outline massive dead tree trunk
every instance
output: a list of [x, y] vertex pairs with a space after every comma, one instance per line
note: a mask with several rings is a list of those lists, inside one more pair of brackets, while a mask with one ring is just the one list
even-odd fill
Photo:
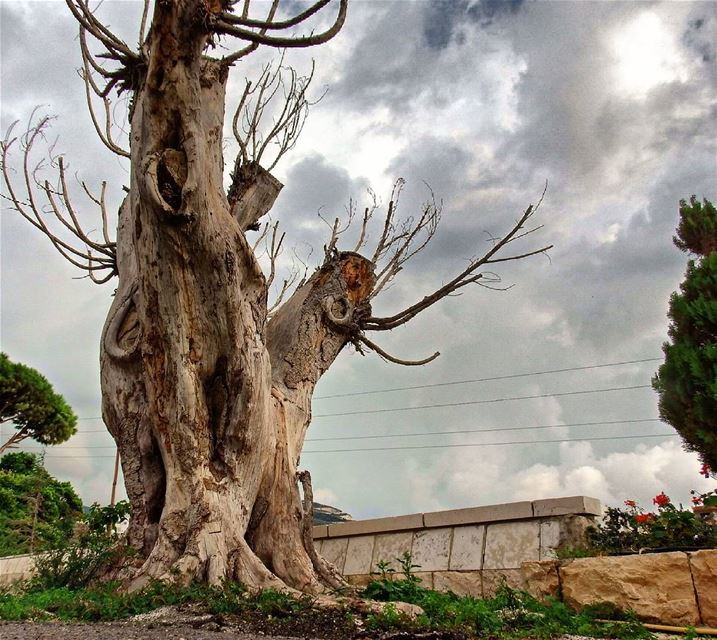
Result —
[[[311, 399], [316, 384], [348, 342], [400, 364], [423, 364], [438, 355], [416, 362], [395, 359], [366, 337], [365, 332], [393, 329], [468, 283], [494, 288], [498, 278], [484, 266], [543, 252], [547, 247], [505, 257], [506, 245], [533, 232], [525, 227], [536, 209], [530, 207], [488, 252], [435, 292], [390, 317], [373, 317], [370, 303], [433, 236], [442, 210], [432, 199], [418, 217], [398, 223], [396, 213], [402, 182], [397, 183], [371, 257], [361, 255], [376, 206], [365, 209], [354, 251], [337, 250], [344, 228], [335, 220], [322, 265], [269, 317], [267, 298], [281, 241], [276, 242], [276, 227], [270, 244], [271, 274], [266, 278], [247, 236], [273, 204], [282, 185], [259, 163], [270, 139], [279, 141], [279, 156], [291, 147], [305, 115], [305, 88], [292, 72], [286, 104], [265, 139], [257, 141], [256, 130], [268, 96], [274, 96], [282, 77], [265, 70], [256, 86], [248, 83], [239, 107], [244, 113], [244, 132], [236, 115], [233, 128], [240, 147], [229, 190], [225, 192], [222, 139], [227, 75], [232, 64], [261, 45], [285, 47], [316, 45], [334, 36], [345, 19], [346, 1], [339, 0], [339, 15], [329, 29], [316, 35], [288, 38], [271, 35], [275, 30], [291, 28], [316, 15], [330, 0], [321, 0], [293, 18], [276, 20], [278, 1], [272, 2], [267, 19], [251, 18], [247, 0], [239, 13], [227, 0], [157, 0], [145, 39], [149, 5], [146, 1], [138, 52], [134, 52], [98, 21], [84, 0], [66, 0], [79, 23], [86, 84], [109, 112], [108, 95], [114, 89], [131, 90], [130, 152], [124, 152], [92, 116], [98, 132], [111, 151], [129, 158], [131, 182], [120, 210], [116, 243], [109, 239], [104, 197], [89, 196], [102, 209], [104, 242], [92, 241], [81, 227], [70, 202], [61, 161], [59, 189], [48, 182], [33, 184], [28, 158], [46, 120], [31, 126], [23, 137], [26, 199], [19, 196], [8, 168], [8, 154], [16, 139], [7, 137], [2, 146], [2, 173], [12, 206], [51, 239], [58, 250], [100, 283], [117, 275], [119, 284], [102, 334], [101, 361], [103, 417], [119, 448], [127, 491], [132, 507], [127, 543], [136, 551], [131, 569], [123, 574], [133, 588], [154, 579], [238, 580], [251, 587], [291, 587], [311, 594], [343, 585], [342, 577], [314, 551], [310, 534], [311, 482], [297, 468], [311, 416]], [[31, 192], [38, 186], [64, 229], [85, 246], [80, 250], [49, 229]], [[207, 48], [220, 35], [244, 39], [246, 47], [220, 60], [206, 56]], [[90, 33], [118, 66], [109, 70], [99, 64], [86, 43]], [[93, 80], [93, 73], [107, 81], [103, 89]], [[253, 112], [246, 104], [253, 94], [257, 101]], [[298, 481], [305, 487], [303, 504]]]

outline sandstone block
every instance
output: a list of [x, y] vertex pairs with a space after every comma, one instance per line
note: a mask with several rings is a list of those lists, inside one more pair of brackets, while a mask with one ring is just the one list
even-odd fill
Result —
[[353, 586], [362, 587], [366, 587], [370, 582], [377, 577], [369, 574], [355, 574], [353, 575], [346, 575], [345, 578], [348, 583]]
[[359, 536], [349, 538], [343, 572], [345, 576], [366, 574], [370, 574], [372, 567], [372, 559], [374, 543], [374, 536]]
[[536, 598], [541, 599], [551, 596], [555, 597], [559, 596], [560, 590], [560, 584], [558, 572], [558, 563], [554, 561], [542, 561], [540, 562], [530, 562], [522, 563], [520, 570], [525, 590]]
[[580, 558], [561, 565], [560, 574], [563, 598], [566, 603], [578, 609], [592, 603], [609, 602], [624, 610], [632, 609], [642, 621], [684, 626], [693, 626], [699, 624], [699, 614], [687, 554], [680, 552], [612, 557]]
[[383, 561], [388, 562], [392, 567], [398, 571], [400, 567], [397, 559], [401, 557], [405, 552], [411, 552], [413, 534], [409, 532], [384, 534], [376, 536], [371, 565], [371, 571], [375, 570], [378, 562]]
[[468, 526], [458, 526], [453, 529], [453, 538], [449, 568], [451, 570], [479, 570], [482, 568], [483, 552], [483, 547], [485, 535], [485, 525], [472, 525]]
[[417, 572], [413, 575], [421, 580], [420, 586], [427, 589], [433, 589], [433, 572]]
[[344, 538], [332, 539], [330, 538], [323, 541], [321, 554], [325, 560], [334, 565], [339, 572], [343, 574], [349, 540], [349, 538]]
[[602, 515], [602, 506], [599, 500], [585, 496], [572, 496], [570, 497], [556, 498], [532, 501], [534, 517], [540, 517], [573, 514], [579, 514]]
[[712, 549], [694, 552], [690, 554], [690, 566], [700, 612], [703, 624], [708, 626], [717, 628], [717, 550]]
[[414, 564], [419, 565], [419, 571], [427, 572], [448, 569], [452, 532], [452, 528], [443, 528], [441, 529], [429, 529], [418, 531], [413, 534], [412, 550], [412, 557]]
[[490, 598], [495, 596], [499, 588], [504, 584], [512, 589], [525, 590], [526, 585], [520, 569], [502, 569], [498, 570], [482, 570], [483, 598]]
[[508, 569], [513, 568], [518, 569], [523, 562], [539, 561], [540, 535], [540, 523], [536, 521], [492, 524], [487, 526], [483, 569]]
[[458, 595], [463, 596], [467, 595], [479, 598], [482, 597], [482, 587], [481, 572], [477, 571], [461, 572], [453, 571], [433, 572], [433, 589], [439, 591], [450, 591]]
[[520, 519], [533, 518], [532, 502], [516, 502], [510, 503], [438, 512], [424, 513], [423, 518], [426, 527], [435, 527], [473, 524]]
[[320, 555], [322, 554], [323, 542], [325, 541], [322, 539], [314, 539], [314, 546], [316, 550], [316, 552]]

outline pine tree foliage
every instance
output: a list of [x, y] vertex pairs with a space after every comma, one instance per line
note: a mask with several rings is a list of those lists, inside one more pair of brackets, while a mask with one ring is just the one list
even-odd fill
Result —
[[693, 195], [689, 202], [680, 201], [680, 220], [674, 242], [677, 247], [696, 256], [688, 262], [686, 274], [679, 291], [672, 294], [668, 313], [671, 323], [668, 331], [670, 340], [663, 345], [665, 359], [653, 381], [653, 386], [659, 393], [660, 416], [680, 433], [687, 449], [695, 451], [712, 470], [717, 469], [717, 211], [712, 203], [705, 199], [701, 204]]
[[26, 438], [32, 438], [42, 444], [59, 444], [69, 439], [76, 431], [77, 417], [62, 396], [56, 393], [47, 379], [34, 369], [20, 363], [13, 363], [5, 353], [0, 353], [0, 424], [11, 423], [16, 431], [7, 442], [0, 441], [0, 455], [4, 449], [17, 443]]

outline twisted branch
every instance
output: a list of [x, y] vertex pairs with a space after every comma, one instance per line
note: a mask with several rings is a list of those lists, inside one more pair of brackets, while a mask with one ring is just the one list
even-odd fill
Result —
[[407, 366], [422, 366], [432, 361], [440, 356], [440, 352], [436, 352], [430, 356], [424, 359], [415, 361], [396, 358], [396, 357], [389, 354], [376, 344], [363, 335], [359, 335], [357, 338], [358, 341], [377, 353], [383, 358], [392, 363]]
[[320, 33], [303, 36], [279, 36], [267, 35], [268, 31], [286, 30], [301, 24], [316, 14], [332, 0], [320, 0], [304, 11], [286, 20], [275, 21], [274, 19], [278, 5], [278, 0], [273, 1], [266, 20], [256, 20], [248, 17], [250, 1], [245, 0], [241, 16], [230, 12], [223, 12], [217, 15], [213, 25], [215, 32], [221, 35], [228, 35], [249, 42], [248, 46], [224, 58], [224, 63], [231, 64], [255, 50], [261, 45], [265, 45], [280, 48], [304, 48], [322, 44], [333, 38], [341, 29], [345, 21], [348, 4], [348, 0], [339, 0], [339, 9], [334, 23], [327, 29]]

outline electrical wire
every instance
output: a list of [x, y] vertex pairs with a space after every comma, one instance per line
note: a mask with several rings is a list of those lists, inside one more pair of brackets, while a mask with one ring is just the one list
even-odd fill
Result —
[[[307, 438], [304, 442], [312, 442], [342, 440], [380, 439], [389, 438], [417, 437], [439, 435], [447, 435], [469, 433], [484, 433], [510, 431], [518, 431], [537, 430], [553, 428], [613, 425], [654, 422], [661, 422], [660, 418], [645, 419], [618, 420], [560, 424], [538, 425], [515, 427], [499, 427], [464, 429], [423, 432], [353, 436], [336, 436], [321, 438]], [[116, 445], [89, 445], [85, 446], [79, 445], [63, 445], [57, 445], [64, 449], [77, 448], [87, 449], [100, 448], [114, 448]], [[25, 447], [34, 450], [44, 450], [44, 447]], [[108, 431], [104, 430], [100, 432], [109, 435]]]
[[433, 408], [441, 408], [474, 405], [543, 398], [571, 396], [629, 390], [633, 390], [651, 388], [651, 385], [632, 385], [634, 386], [616, 387], [600, 389], [553, 393], [540, 394], [525, 396], [518, 396], [449, 403], [439, 403], [435, 404], [389, 408], [353, 411], [314, 415], [313, 419], [330, 417], [369, 414], [386, 413], [404, 411], [412, 411]]
[[370, 452], [400, 450], [410, 450], [423, 449], [475, 447], [500, 446], [510, 445], [556, 443], [571, 442], [577, 442], [639, 438], [654, 438], [661, 437], [666, 438], [679, 436], [675, 433], [669, 434], [648, 434], [624, 436], [602, 436], [586, 438], [570, 439], [545, 440], [500, 442], [482, 443], [468, 443], [433, 445], [420, 445], [396, 447], [363, 448], [345, 449], [321, 450], [305, 450], [301, 453], [335, 453], [358, 452]]
[[[459, 380], [446, 382], [382, 389], [378, 389], [313, 397], [313, 400], [320, 400], [383, 393], [449, 386], [490, 381], [503, 380], [542, 375], [605, 368], [609, 367], [660, 361], [664, 358], [646, 358], [641, 359], [572, 367], [557, 369], [528, 372], [498, 376]], [[103, 416], [80, 417], [78, 420], [101, 420]]]
[[383, 393], [450, 386], [463, 384], [512, 379], [524, 377], [604, 368], [623, 365], [662, 361], [664, 358], [651, 358], [583, 366], [506, 375], [480, 378], [459, 380], [447, 382], [426, 384], [392, 388], [386, 389], [378, 389], [355, 392], [317, 396], [312, 399], [318, 400], [349, 397]]
[[[303, 453], [336, 453], [359, 452], [370, 452], [400, 450], [433, 449], [441, 448], [482, 447], [530, 444], [537, 444], [610, 440], [617, 440], [643, 438], [665, 438], [678, 437], [677, 433], [668, 433], [664, 434], [649, 434], [614, 436], [598, 436], [586, 438], [542, 440], [513, 441], [481, 443], [440, 444], [432, 445], [421, 445], [390, 447], [314, 450], [304, 450]], [[114, 455], [63, 456], [47, 455], [45, 459], [89, 459], [114, 458]]]

